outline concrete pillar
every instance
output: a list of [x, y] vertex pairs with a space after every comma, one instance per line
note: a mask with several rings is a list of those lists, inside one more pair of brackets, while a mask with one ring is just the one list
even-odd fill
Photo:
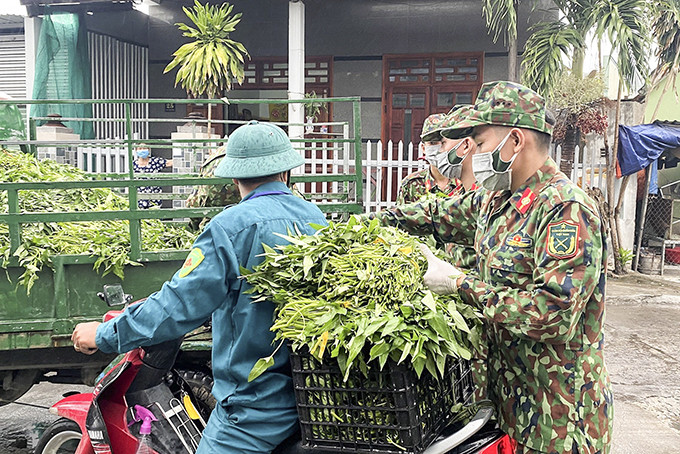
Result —
[[[289, 0], [289, 39], [288, 80], [288, 99], [303, 99], [305, 91], [304, 75], [305, 71], [305, 4], [300, 0]], [[302, 138], [304, 134], [304, 114], [305, 110], [303, 104], [289, 104], [288, 111], [288, 119], [289, 123], [297, 123], [301, 126], [289, 126], [288, 130], [290, 138]], [[302, 144], [294, 143], [293, 145], [297, 148]]]
[[33, 92], [35, 73], [35, 63], [36, 59], [42, 19], [37, 17], [24, 17], [25, 51], [26, 73], [26, 99], [33, 99]]

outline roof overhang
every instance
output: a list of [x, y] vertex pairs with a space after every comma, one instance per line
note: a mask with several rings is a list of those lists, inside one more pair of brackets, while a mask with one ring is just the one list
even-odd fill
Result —
[[131, 10], [133, 7], [134, 0], [20, 0], [21, 4], [26, 7], [28, 16], [33, 17], [45, 14], [45, 8], [48, 7], [52, 11], [61, 11], [77, 13], [86, 12], [118, 11], [125, 10]]

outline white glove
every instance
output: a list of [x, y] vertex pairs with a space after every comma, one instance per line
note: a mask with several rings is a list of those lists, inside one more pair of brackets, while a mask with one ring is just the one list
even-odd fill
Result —
[[426, 258], [428, 262], [428, 267], [424, 277], [424, 282], [427, 287], [435, 293], [442, 294], [449, 294], [456, 293], [458, 289], [457, 282], [458, 278], [464, 274], [458, 269], [449, 263], [436, 257], [433, 253], [427, 246], [420, 244], [420, 249], [422, 253]]

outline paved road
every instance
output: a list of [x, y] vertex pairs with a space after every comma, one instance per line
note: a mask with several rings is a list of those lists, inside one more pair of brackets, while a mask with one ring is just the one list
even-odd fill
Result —
[[[668, 269], [665, 278], [635, 274], [609, 280], [606, 328], [606, 360], [612, 377], [615, 403], [614, 446], [611, 454], [675, 454], [680, 452], [680, 335], [678, 331], [680, 316], [680, 268]], [[29, 454], [41, 430], [55, 418], [46, 409], [12, 404], [0, 408], [0, 454]], [[20, 399], [20, 403], [48, 406], [58, 400], [63, 393], [74, 390], [81, 391], [89, 388], [70, 385], [40, 384]]]
[[84, 392], [89, 392], [92, 388], [82, 385], [69, 385], [42, 383], [35, 386], [16, 403], [0, 407], [0, 454], [28, 454], [33, 452], [32, 448], [43, 430], [58, 417], [50, 414], [47, 408], [61, 398], [63, 394], [71, 391]]
[[620, 279], [609, 279], [606, 327], [606, 360], [613, 382], [615, 417], [613, 454], [675, 454], [680, 452], [680, 320], [680, 270], [674, 266], [663, 279], [657, 276], [648, 276], [635, 273]]

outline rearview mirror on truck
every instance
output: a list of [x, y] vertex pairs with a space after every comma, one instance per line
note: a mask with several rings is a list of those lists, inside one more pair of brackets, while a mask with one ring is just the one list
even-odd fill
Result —
[[130, 302], [132, 298], [131, 295], [126, 295], [124, 292], [121, 284], [110, 284], [103, 286], [103, 292], [99, 292], [98, 295], [107, 305], [111, 307], [126, 304]]

